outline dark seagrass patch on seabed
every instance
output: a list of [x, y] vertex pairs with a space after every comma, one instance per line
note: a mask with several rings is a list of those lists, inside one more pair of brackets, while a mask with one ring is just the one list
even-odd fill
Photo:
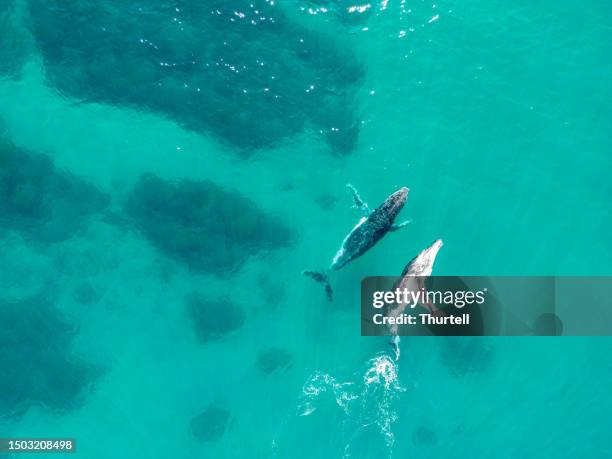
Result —
[[235, 304], [228, 298], [213, 300], [208, 299], [198, 292], [193, 292], [185, 297], [185, 302], [186, 312], [192, 323], [196, 334], [202, 343], [221, 339], [226, 335], [241, 328], [245, 321], [245, 317], [243, 309]]
[[486, 337], [466, 337], [460, 336], [456, 337], [447, 336], [439, 338], [442, 350], [440, 354], [441, 362], [445, 365], [451, 374], [455, 376], [463, 376], [469, 373], [480, 372], [486, 370], [491, 365], [493, 358], [493, 351], [491, 339]]
[[47, 156], [40, 154], [32, 154], [0, 140], [0, 227], [17, 230], [26, 237], [43, 242], [58, 242], [68, 238], [83, 226], [92, 214], [103, 212], [109, 204], [109, 197], [90, 184], [67, 172], [57, 170], [52, 160]]
[[17, 0], [0, 0], [0, 78], [6, 76], [14, 78], [19, 76], [22, 67], [31, 51], [31, 41], [28, 32], [22, 26], [25, 7]]
[[252, 201], [236, 192], [227, 191], [212, 182], [184, 180], [175, 183], [163, 180], [153, 175], [144, 175], [129, 196], [125, 210], [134, 220], [144, 235], [156, 247], [168, 256], [181, 260], [194, 270], [221, 275], [230, 273], [240, 268], [249, 256], [288, 245], [292, 239], [292, 233], [280, 219], [267, 214]]
[[265, 374], [270, 374], [278, 370], [285, 370], [291, 366], [292, 360], [291, 354], [283, 348], [275, 347], [271, 347], [259, 352], [256, 363], [257, 368]]
[[0, 398], [0, 417], [11, 417], [20, 415], [33, 406], [42, 406], [55, 412], [62, 413], [79, 407], [83, 403], [86, 390], [94, 383], [100, 371], [73, 355], [70, 348], [76, 330], [73, 325], [66, 321], [58, 310], [42, 298], [35, 297], [27, 300], [16, 302], [0, 301]]
[[82, 305], [90, 305], [99, 301], [101, 296], [91, 284], [92, 283], [84, 281], [76, 285], [72, 293], [73, 299]]
[[193, 436], [200, 442], [213, 442], [220, 439], [231, 425], [231, 412], [226, 408], [216, 404], [212, 404], [199, 414], [193, 417], [190, 422], [190, 429]]
[[429, 447], [434, 447], [438, 444], [438, 439], [435, 430], [428, 426], [422, 425], [416, 428], [413, 432], [412, 438], [413, 442], [416, 446]]
[[51, 0], [28, 0], [31, 30], [45, 65], [45, 74], [50, 84], [66, 95], [88, 102], [101, 102], [160, 113], [197, 132], [208, 132], [225, 142], [246, 152], [268, 146], [310, 127], [324, 135], [335, 153], [348, 154], [356, 143], [360, 124], [353, 111], [353, 96], [365, 73], [353, 54], [338, 43], [338, 38], [310, 31], [283, 12], [284, 6], [265, 0], [147, 2], [122, 0], [63, 2]]

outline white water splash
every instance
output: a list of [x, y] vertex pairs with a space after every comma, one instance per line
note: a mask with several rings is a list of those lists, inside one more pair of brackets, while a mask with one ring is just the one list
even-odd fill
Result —
[[405, 389], [399, 382], [396, 362], [389, 356], [385, 354], [380, 354], [369, 360], [366, 365], [366, 370], [353, 381], [340, 382], [333, 376], [327, 373], [317, 371], [308, 378], [302, 389], [302, 394], [297, 412], [298, 416], [309, 416], [315, 412], [323, 394], [331, 394], [334, 398], [336, 405], [341, 408], [346, 416], [345, 424], [351, 429], [348, 442], [345, 447], [344, 457], [350, 457], [352, 440], [364, 429], [375, 426], [383, 437], [390, 456], [395, 439], [392, 429], [394, 422], [398, 419], [393, 407], [393, 403]]
[[345, 414], [349, 415], [349, 403], [358, 397], [351, 392], [351, 387], [355, 384], [351, 382], [338, 383], [336, 379], [328, 374], [317, 371], [311, 375], [304, 385], [302, 390], [303, 394], [303, 398], [302, 402], [298, 407], [298, 416], [307, 416], [313, 413], [316, 409], [313, 403], [321, 394], [330, 391], [333, 395], [338, 406], [342, 408]]
[[390, 359], [387, 355], [381, 355], [370, 360], [371, 366], [364, 375], [364, 381], [366, 385], [370, 385], [374, 383], [378, 384], [383, 383], [386, 389], [389, 389], [393, 386], [398, 386], [397, 377], [397, 368], [394, 361]]

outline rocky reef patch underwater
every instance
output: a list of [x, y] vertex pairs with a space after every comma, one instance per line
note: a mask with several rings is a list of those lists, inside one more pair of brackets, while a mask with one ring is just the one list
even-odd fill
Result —
[[21, 415], [31, 407], [40, 406], [58, 413], [62, 413], [81, 406], [87, 391], [97, 378], [100, 371], [79, 357], [72, 354], [71, 347], [72, 341], [77, 331], [75, 325], [66, 320], [60, 311], [43, 298], [34, 297], [21, 301], [0, 301], [0, 322], [2, 329], [0, 336], [0, 412], [0, 418]]
[[125, 211], [134, 219], [144, 235], [158, 248], [169, 256], [179, 259], [195, 270], [220, 274], [227, 274], [240, 268], [247, 258], [262, 251], [286, 246], [291, 242], [292, 232], [281, 220], [264, 212], [252, 201], [236, 192], [227, 191], [209, 181], [196, 181], [184, 180], [177, 183], [169, 182], [152, 175], [144, 175], [137, 184], [128, 198]]
[[245, 319], [245, 315], [242, 308], [234, 304], [230, 298], [223, 298], [219, 300], [208, 300], [201, 294], [197, 292], [193, 292], [186, 297], [186, 312], [192, 323], [196, 334], [200, 342], [204, 343], [222, 338], [227, 334], [239, 329], [244, 325]]
[[192, 418], [190, 425], [191, 431], [193, 435], [198, 441], [205, 442], [211, 442], [216, 441], [222, 437], [227, 428], [231, 427], [231, 413], [224, 407], [213, 404], [209, 406], [199, 414]]
[[57, 170], [52, 160], [46, 155], [30, 153], [0, 139], [0, 226], [17, 230], [26, 237], [45, 242], [53, 242], [67, 239], [85, 224], [88, 217], [104, 211], [109, 203], [109, 197], [81, 179], [67, 172]]
[[348, 49], [342, 49], [325, 35], [311, 31], [289, 16], [274, 1], [252, 0], [195, 2], [179, 0], [172, 2], [109, 0], [104, 2], [89, 0], [68, 3], [44, 0], [28, 0], [31, 31], [43, 59], [48, 82], [64, 94], [85, 102], [99, 102], [157, 112], [196, 132], [211, 133], [222, 141], [246, 153], [276, 143], [309, 127], [321, 132], [336, 153], [345, 154], [353, 150], [359, 131], [359, 122], [353, 108], [354, 93], [364, 74], [363, 68]]

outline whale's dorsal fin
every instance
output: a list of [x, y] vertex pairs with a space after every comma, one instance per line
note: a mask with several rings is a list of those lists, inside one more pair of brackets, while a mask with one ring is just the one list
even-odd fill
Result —
[[371, 210], [369, 208], [368, 204], [364, 202], [355, 188], [355, 187], [350, 184], [345, 185], [350, 191], [354, 201], [354, 206], [352, 207], [359, 209], [365, 216], [369, 216], [371, 214]]

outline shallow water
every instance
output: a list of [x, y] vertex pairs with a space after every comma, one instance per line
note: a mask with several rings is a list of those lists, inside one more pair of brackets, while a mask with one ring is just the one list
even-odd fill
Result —
[[[366, 275], [397, 275], [412, 256], [438, 237], [445, 240], [433, 273], [472, 275], [612, 275], [610, 156], [612, 47], [608, 4], [566, 2], [386, 1], [360, 5], [345, 1], [221, 2], [72, 1], [70, 7], [43, 0], [0, 0], [0, 306], [5, 330], [0, 341], [0, 436], [75, 437], [81, 458], [254, 457], [610, 457], [609, 426], [612, 340], [605, 338], [415, 338], [403, 340], [400, 363], [389, 361], [386, 340], [359, 337], [359, 281]], [[343, 185], [353, 183], [372, 207], [403, 185], [412, 191], [400, 218], [414, 220], [405, 230], [387, 236], [371, 251], [332, 276], [336, 298], [330, 306], [319, 287], [301, 275], [301, 270], [325, 268], [358, 216]], [[196, 311], [227, 310], [227, 323], [205, 323]], [[143, 175], [163, 184], [142, 194]]]

